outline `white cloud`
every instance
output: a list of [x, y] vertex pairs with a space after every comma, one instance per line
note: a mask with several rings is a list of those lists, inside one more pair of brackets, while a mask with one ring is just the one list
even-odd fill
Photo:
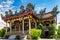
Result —
[[7, 4], [13, 4], [13, 2], [11, 1], [7, 1]]
[[38, 14], [41, 8], [40, 7], [36, 7], [35, 10]]
[[3, 1], [2, 3], [7, 3]]
[[39, 5], [35, 5], [35, 10], [38, 14], [40, 10], [46, 7], [42, 7], [38, 4]]
[[6, 10], [11, 9], [15, 6], [11, 5], [14, 3], [14, 0], [8, 0], [6, 1], [2, 1], [0, 5], [0, 13], [2, 13], [3, 14]]
[[27, 2], [27, 0], [21, 0], [22, 3]]
[[0, 5], [0, 9], [1, 8], [4, 6]]

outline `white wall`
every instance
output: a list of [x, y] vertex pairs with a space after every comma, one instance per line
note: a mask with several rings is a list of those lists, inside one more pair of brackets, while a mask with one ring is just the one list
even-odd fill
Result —
[[3, 21], [0, 13], [0, 29], [4, 29], [2, 28], [6, 27], [6, 24], [8, 28], [9, 26], [8, 22], [7, 25], [5, 21], [4, 23], [4, 19]]

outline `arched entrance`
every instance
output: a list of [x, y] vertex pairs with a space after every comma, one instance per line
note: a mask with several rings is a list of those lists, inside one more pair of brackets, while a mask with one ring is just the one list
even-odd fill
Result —
[[18, 31], [20, 27], [20, 22], [21, 21], [18, 20], [14, 21], [15, 29], [16, 30]]
[[49, 34], [48, 25], [49, 27], [50, 21], [44, 21], [44, 26], [43, 33], [44, 31], [43, 35], [44, 33], [44, 38], [47, 38]]

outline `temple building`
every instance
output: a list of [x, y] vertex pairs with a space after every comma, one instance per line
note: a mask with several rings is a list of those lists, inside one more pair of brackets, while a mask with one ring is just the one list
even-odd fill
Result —
[[[22, 7], [21, 5], [20, 10], [20, 12], [15, 11], [15, 14], [12, 14], [12, 10], [7, 11], [4, 13], [6, 13], [5, 17], [2, 17], [3, 20], [7, 23], [9, 23], [10, 27], [10, 33], [14, 32], [12, 31], [16, 32], [20, 32], [24, 33], [26, 32], [24, 31], [29, 32], [30, 29], [33, 28], [37, 28], [39, 23], [42, 23], [44, 27], [43, 29], [46, 30], [46, 27], [50, 25], [48, 24], [55, 24], [56, 26], [57, 20], [56, 14], [57, 15], [58, 14], [57, 7], [57, 6], [52, 9], [52, 11], [46, 13], [45, 10], [46, 12], [46, 8], [42, 9], [39, 13], [38, 15], [34, 10], [34, 6], [33, 5], [29, 3], [26, 8], [25, 10], [23, 5]], [[6, 31], [7, 31], [7, 30], [6, 29]]]

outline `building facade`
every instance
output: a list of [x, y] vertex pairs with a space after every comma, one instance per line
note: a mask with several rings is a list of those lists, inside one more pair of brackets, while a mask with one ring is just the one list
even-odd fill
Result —
[[[57, 8], [58, 7], [54, 7], [53, 10], [47, 13], [45, 13], [45, 7], [43, 11], [40, 11], [40, 14], [35, 13], [33, 10], [29, 9], [25, 10], [23, 9], [24, 7], [22, 5], [22, 10], [24, 11], [20, 11], [20, 13], [17, 13], [17, 11], [15, 11], [15, 14], [11, 15], [7, 15], [9, 16], [5, 15], [7, 16], [2, 18], [6, 23], [9, 23], [10, 27], [10, 33], [12, 33], [12, 31], [17, 32], [17, 31], [20, 32], [25, 33], [26, 30], [28, 33], [31, 28], [37, 28], [39, 23], [42, 23], [44, 27], [42, 28], [46, 30], [46, 27], [50, 25], [48, 24], [56, 24], [57, 22], [56, 17], [57, 19], [56, 14], [58, 13]], [[10, 13], [12, 13], [11, 10], [10, 11], [9, 9]], [[6, 32], [7, 34], [7, 29]], [[6, 11], [6, 13], [7, 13], [7, 12]], [[23, 13], [21, 13], [21, 12], [22, 12]]]

